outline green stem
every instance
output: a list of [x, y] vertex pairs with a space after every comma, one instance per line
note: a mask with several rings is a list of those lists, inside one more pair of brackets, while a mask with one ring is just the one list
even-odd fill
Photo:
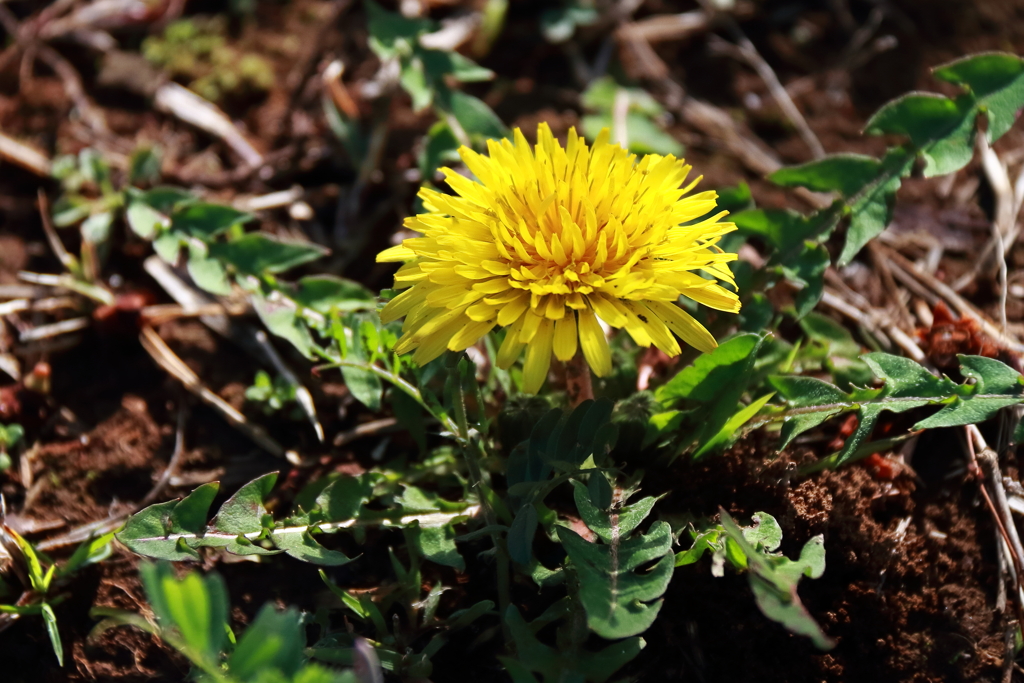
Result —
[[[483, 472], [480, 467], [480, 458], [483, 454], [477, 439], [471, 438], [465, 403], [465, 391], [457, 364], [449, 369], [449, 377], [455, 388], [454, 404], [455, 420], [472, 486], [477, 492], [488, 526], [497, 526], [497, 516], [484, 492]], [[499, 613], [504, 616], [510, 603], [510, 587], [509, 558], [505, 542], [498, 531], [493, 531], [490, 535], [496, 551], [496, 564]], [[512, 642], [511, 633], [503, 617], [501, 621], [504, 639], [507, 645]]]

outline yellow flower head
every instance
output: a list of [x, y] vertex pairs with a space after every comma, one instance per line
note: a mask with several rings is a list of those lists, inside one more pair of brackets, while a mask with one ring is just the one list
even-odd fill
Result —
[[415, 350], [414, 361], [423, 365], [448, 350], [465, 350], [498, 325], [508, 328], [496, 362], [507, 369], [526, 348], [523, 390], [534, 394], [546, 379], [552, 355], [565, 362], [576, 354], [578, 342], [589, 365], [599, 377], [611, 372], [611, 355], [599, 318], [613, 328], [624, 328], [639, 346], [655, 345], [671, 357], [681, 352], [674, 335], [703, 352], [717, 346], [713, 335], [676, 304], [681, 295], [718, 310], [738, 312], [738, 296], [718, 284], [718, 280], [735, 284], [726, 263], [737, 258], [715, 246], [721, 236], [736, 227], [719, 221], [727, 212], [687, 225], [715, 209], [717, 194], [711, 191], [685, 196], [700, 178], [683, 187], [691, 167], [672, 156], [648, 155], [640, 160], [609, 140], [606, 129], [590, 147], [571, 129], [564, 150], [544, 122], [538, 127], [538, 142], [533, 150], [518, 128], [513, 141], [488, 141], [488, 156], [463, 147], [458, 153], [478, 182], [443, 168], [455, 196], [424, 188], [419, 193], [428, 212], [406, 220], [405, 226], [423, 234], [378, 254], [377, 261], [406, 261], [395, 276], [396, 288], [405, 289], [380, 312], [384, 323], [406, 317], [396, 353]]

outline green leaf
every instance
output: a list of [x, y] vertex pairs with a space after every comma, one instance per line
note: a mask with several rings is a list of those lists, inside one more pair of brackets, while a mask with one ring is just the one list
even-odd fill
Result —
[[789, 265], [782, 266], [783, 272], [788, 280], [803, 287], [796, 295], [794, 299], [795, 309], [795, 316], [798, 320], [810, 313], [820, 300], [824, 290], [824, 275], [831, 262], [829, 252], [823, 245], [812, 242], [806, 242], [804, 248], [796, 258], [791, 261]]
[[424, 182], [433, 182], [440, 166], [459, 161], [458, 149], [461, 145], [447, 124], [442, 121], [438, 121], [430, 128], [425, 138], [419, 161], [420, 171]]
[[138, 554], [157, 559], [175, 561], [198, 560], [199, 554], [185, 543], [169, 537], [171, 533], [171, 514], [179, 504], [177, 500], [149, 506], [128, 519], [123, 529], [116, 534], [116, 538], [129, 549]]
[[83, 240], [92, 244], [101, 244], [106, 242], [110, 236], [110, 231], [113, 221], [113, 214], [109, 211], [102, 212], [90, 215], [82, 224], [80, 228]]
[[305, 639], [300, 615], [294, 608], [279, 612], [272, 604], [266, 604], [245, 631], [227, 662], [227, 668], [233, 678], [242, 681], [262, 680], [268, 671], [278, 672], [290, 679], [302, 667]]
[[788, 210], [749, 209], [731, 215], [730, 220], [734, 222], [741, 234], [756, 237], [764, 241], [767, 245], [775, 248], [777, 253], [771, 259], [773, 263], [785, 263], [803, 249], [805, 241], [825, 234], [834, 228], [839, 219], [835, 211], [822, 211], [807, 217]]
[[208, 292], [219, 295], [229, 295], [232, 291], [225, 269], [221, 262], [215, 259], [206, 257], [201, 250], [190, 244], [189, 255], [187, 263], [187, 269], [190, 277], [197, 286]]
[[509, 556], [516, 562], [527, 566], [532, 558], [532, 547], [534, 538], [538, 525], [538, 517], [536, 509], [533, 503], [526, 503], [518, 511], [508, 532], [507, 543]]
[[[609, 544], [591, 544], [571, 530], [560, 526], [556, 527], [557, 534], [566, 551], [579, 578], [579, 598], [587, 613], [587, 623], [591, 630], [604, 638], [613, 639], [639, 635], [650, 627], [660, 610], [662, 602], [659, 598], [664, 594], [672, 577], [674, 561], [671, 551], [672, 538], [670, 526], [664, 522], [656, 522], [647, 534], [624, 540], [614, 529]], [[642, 574], [636, 572], [640, 567], [654, 560], [659, 560], [650, 570]]]
[[125, 213], [129, 227], [141, 238], [147, 240], [152, 240], [164, 229], [170, 226], [170, 219], [165, 214], [161, 213], [144, 201], [137, 199], [131, 199]]
[[539, 672], [544, 681], [589, 681], [593, 683], [604, 683], [624, 665], [638, 655], [645, 645], [643, 639], [638, 637], [628, 638], [612, 644], [597, 652], [575, 649], [563, 651], [541, 643], [534, 634], [532, 627], [525, 622], [515, 605], [510, 605], [506, 611], [504, 618], [515, 643], [518, 661], [505, 657], [498, 658], [507, 668], [515, 683], [535, 680], [529, 672]]
[[226, 641], [227, 631], [228, 599], [222, 579], [214, 573], [204, 577], [195, 572], [189, 572], [180, 579], [176, 578], [173, 567], [167, 563], [153, 563], [145, 562], [140, 565], [140, 573], [147, 596], [161, 628], [165, 633], [174, 632], [180, 640], [181, 649], [190, 659], [210, 665], [214, 665]]
[[845, 244], [836, 265], [843, 266], [849, 263], [865, 244], [883, 231], [892, 220], [896, 194], [902, 183], [901, 178], [910, 174], [913, 163], [913, 156], [900, 147], [889, 150], [881, 164], [880, 172], [873, 182], [867, 183], [854, 194], [846, 195], [851, 216]]
[[341, 552], [327, 549], [315, 540], [309, 529], [300, 529], [289, 528], [271, 532], [271, 540], [278, 549], [297, 559], [315, 564], [326, 566], [340, 566], [348, 563], [352, 560]]
[[433, 524], [421, 524], [415, 521], [406, 528], [406, 536], [412, 546], [425, 558], [437, 564], [454, 568], [460, 572], [465, 572], [465, 562], [458, 550], [455, 543], [456, 533], [451, 523]]
[[171, 228], [204, 240], [209, 240], [227, 231], [236, 225], [240, 225], [253, 219], [251, 215], [245, 212], [239, 211], [229, 206], [209, 203], [190, 203], [173, 212], [171, 218]]
[[449, 91], [442, 106], [449, 111], [467, 134], [496, 139], [506, 137], [509, 130], [488, 105], [478, 98], [459, 91]]
[[308, 328], [299, 316], [298, 312], [292, 303], [286, 300], [265, 298], [257, 294], [252, 294], [251, 299], [254, 309], [263, 323], [270, 332], [292, 343], [295, 348], [306, 357], [312, 359], [314, 342]]
[[41, 611], [50, 641], [55, 655], [60, 666], [63, 667], [64, 659], [63, 646], [60, 638], [56, 616], [50, 604], [46, 602], [41, 602]]
[[886, 104], [873, 115], [865, 127], [865, 133], [872, 135], [903, 135], [909, 138], [912, 145], [925, 160], [924, 176], [929, 177], [955, 172], [967, 164], [973, 156], [974, 119], [977, 111], [972, 97], [966, 96], [952, 100], [944, 96], [928, 93], [910, 93]]
[[434, 26], [433, 22], [423, 19], [406, 18], [400, 14], [388, 11], [372, 0], [363, 0], [368, 16], [368, 28], [370, 35], [369, 45], [381, 60], [410, 53], [417, 37], [421, 34], [431, 30]]
[[769, 175], [768, 179], [774, 183], [783, 187], [803, 187], [816, 192], [838, 192], [844, 197], [851, 197], [859, 193], [863, 187], [872, 183], [882, 171], [882, 163], [875, 158], [863, 155], [843, 153], [829, 156], [800, 165], [782, 168]]
[[932, 74], [938, 79], [966, 87], [985, 112], [988, 119], [987, 135], [990, 142], [995, 142], [1012, 127], [1018, 113], [1024, 105], [1024, 60], [1013, 54], [993, 52], [969, 56], [935, 69]]
[[929, 405], [944, 406], [936, 414], [917, 423], [915, 429], [957, 426], [986, 420], [1003, 408], [1024, 403], [1024, 381], [1014, 370], [996, 360], [971, 356], [960, 357], [964, 374], [973, 384], [958, 385], [945, 377], [935, 377], [924, 368], [911, 360], [882, 353], [872, 353], [862, 356], [875, 375], [885, 382], [880, 389], [854, 389], [849, 394], [828, 383], [809, 377], [774, 377], [768, 380], [786, 401], [789, 408], [787, 412], [768, 418], [784, 420], [781, 447], [785, 447], [796, 435], [839, 413], [857, 410], [859, 419], [858, 426], [836, 458], [836, 466], [845, 463], [872, 431], [879, 416], [884, 411], [899, 413]]
[[561, 43], [570, 39], [574, 33], [577, 26], [587, 26], [597, 21], [601, 17], [594, 7], [578, 2], [572, 2], [561, 6], [552, 7], [545, 9], [540, 18], [541, 31], [546, 40], [552, 43]]
[[734, 413], [741, 396], [745, 392], [758, 351], [764, 339], [763, 335], [749, 333], [739, 335], [727, 341], [710, 353], [703, 354], [655, 392], [657, 399], [667, 406], [683, 400], [695, 409], [688, 419], [695, 425], [691, 439], [703, 444], [718, 433]]
[[153, 248], [157, 255], [166, 262], [172, 265], [176, 265], [181, 247], [184, 241], [183, 235], [177, 231], [169, 230], [159, 234], [153, 241]]
[[627, 536], [633, 532], [647, 517], [660, 497], [647, 497], [629, 505], [624, 505], [616, 511], [614, 516], [607, 511], [596, 506], [591, 499], [589, 487], [576, 480], [571, 481], [574, 491], [574, 500], [581, 517], [589, 529], [595, 533], [604, 543], [610, 543], [616, 534], [623, 537]]
[[311, 243], [286, 240], [262, 233], [257, 232], [246, 234], [239, 238], [229, 242], [209, 244], [210, 257], [220, 259], [233, 266], [238, 272], [246, 275], [259, 276], [279, 273], [319, 258], [330, 252], [325, 248]]
[[697, 459], [708, 453], [717, 451], [724, 447], [738, 435], [741, 428], [756, 415], [775, 394], [769, 393], [745, 406], [729, 419], [714, 436], [706, 442], [695, 452], [693, 458]]
[[[744, 555], [750, 570], [749, 579], [758, 606], [767, 617], [782, 624], [792, 632], [809, 637], [819, 649], [830, 650], [836, 643], [827, 637], [802, 604], [796, 590], [799, 579], [803, 575], [819, 577], [824, 570], [824, 552], [820, 535], [808, 542], [801, 554], [801, 559], [794, 563], [785, 558], [769, 555], [768, 544], [778, 544], [782, 537], [777, 524], [770, 525], [768, 543], [761, 549], [748, 539], [744, 530], [740, 528], [728, 514], [722, 511], [722, 529], [728, 537]], [[766, 520], [776, 521], [769, 515], [762, 513], [759, 528], [765, 526]], [[753, 533], [756, 540], [762, 537], [762, 533]]]
[[293, 298], [298, 304], [326, 315], [332, 312], [345, 312], [355, 310], [371, 309], [375, 307], [375, 297], [366, 287], [354, 281], [330, 275], [316, 275], [305, 277], [299, 280]]
[[248, 534], [263, 532], [264, 522], [267, 512], [263, 504], [273, 487], [278, 476], [275, 471], [264, 475], [244, 485], [224, 503], [210, 524], [211, 529], [222, 533], [236, 535], [234, 539], [209, 543], [213, 545], [222, 545], [231, 553], [240, 555], [271, 554], [275, 552], [250, 543], [243, 542], [239, 537]]
[[180, 188], [165, 186], [160, 186], [138, 194], [132, 193], [133, 199], [151, 207], [161, 214], [166, 215], [173, 213], [175, 209], [182, 207], [186, 204], [196, 201], [196, 197], [187, 191]]

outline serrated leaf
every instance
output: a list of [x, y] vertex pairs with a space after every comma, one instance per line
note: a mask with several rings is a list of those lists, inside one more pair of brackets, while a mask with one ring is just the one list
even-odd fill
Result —
[[576, 480], [571, 481], [574, 488], [574, 500], [581, 517], [586, 524], [599, 538], [607, 543], [611, 541], [614, 534], [624, 537], [632, 533], [647, 517], [660, 497], [647, 497], [629, 505], [623, 505], [616, 513], [615, 518], [605, 509], [601, 509], [594, 505], [589, 494], [589, 487]]
[[826, 210], [807, 217], [788, 210], [750, 209], [730, 215], [730, 220], [735, 223], [740, 234], [758, 237], [774, 248], [776, 252], [771, 259], [773, 263], [785, 263], [802, 249], [806, 240], [823, 236], [833, 229], [838, 222], [840, 215], [838, 211]]
[[[743, 554], [750, 570], [749, 581], [758, 606], [767, 617], [782, 624], [792, 632], [809, 637], [819, 649], [829, 650], [836, 644], [827, 636], [802, 604], [796, 590], [799, 577], [803, 574], [820, 576], [824, 569], [824, 559], [823, 546], [808, 551], [805, 545], [806, 560], [802, 551], [801, 559], [794, 563], [785, 558], [778, 558], [758, 549], [745, 535], [745, 530], [741, 529], [729, 515], [722, 510], [722, 530]], [[818, 537], [807, 544], [818, 546], [821, 542]], [[762, 512], [762, 527], [766, 519], [775, 520]], [[771, 543], [775, 540], [776, 531], [772, 530]]]
[[171, 516], [180, 501], [171, 501], [163, 503], [155, 504], [145, 508], [128, 519], [123, 529], [116, 534], [117, 540], [135, 553], [156, 559], [175, 561], [197, 560], [199, 556], [197, 552], [175, 538], [167, 538], [171, 532]]
[[824, 275], [827, 269], [831, 264], [831, 259], [828, 251], [823, 245], [810, 242], [806, 242], [802, 251], [787, 265], [782, 266], [783, 273], [788, 280], [802, 286], [801, 290], [794, 296], [795, 316], [798, 320], [810, 313], [820, 300], [824, 290]]
[[[674, 559], [670, 552], [672, 543], [671, 530], [666, 522], [656, 522], [647, 534], [624, 540], [613, 524], [611, 538], [608, 544], [591, 544], [571, 530], [560, 526], [555, 529], [580, 580], [579, 599], [587, 613], [587, 623], [591, 630], [604, 638], [615, 639], [638, 635], [651, 626], [662, 605], [661, 597], [667, 589], [674, 569]], [[655, 560], [659, 560], [650, 570], [641, 574], [636, 571], [643, 565]]]
[[229, 534], [236, 537], [229, 539], [219, 539], [213, 542], [203, 543], [209, 545], [221, 545], [234, 554], [244, 555], [261, 554], [272, 554], [276, 552], [245, 541], [245, 535], [261, 533], [264, 528], [263, 523], [267, 512], [263, 504], [276, 482], [277, 473], [273, 472], [262, 476], [244, 485], [224, 503], [210, 524], [211, 529], [222, 534]]
[[1003, 408], [1024, 403], [1024, 382], [1014, 370], [996, 360], [971, 356], [962, 357], [964, 375], [975, 384], [958, 385], [945, 377], [936, 377], [912, 360], [882, 353], [871, 353], [863, 356], [863, 360], [884, 383], [880, 389], [857, 389], [847, 393], [828, 383], [809, 377], [773, 377], [769, 381], [785, 399], [791, 411], [776, 419], [784, 419], [782, 449], [797, 435], [834, 415], [852, 410], [858, 411], [858, 426], [836, 458], [836, 466], [847, 461], [873, 429], [879, 415], [885, 411], [900, 413], [927, 405], [943, 405], [942, 411], [915, 424], [915, 429], [955, 426], [979, 422], [987, 419]]
[[228, 242], [217, 242], [209, 245], [210, 256], [221, 260], [233, 266], [238, 272], [246, 275], [259, 276], [266, 274], [276, 274], [317, 259], [329, 253], [326, 248], [311, 243], [286, 240], [259, 232], [253, 232]]

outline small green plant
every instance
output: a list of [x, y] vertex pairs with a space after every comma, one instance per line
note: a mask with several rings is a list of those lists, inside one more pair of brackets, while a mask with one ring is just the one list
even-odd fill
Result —
[[194, 668], [195, 680], [213, 683], [363, 683], [374, 678], [361, 679], [351, 670], [341, 671], [309, 662], [305, 651], [306, 641], [303, 616], [294, 609], [279, 610], [270, 604], [265, 605], [244, 632], [236, 637], [228, 622], [229, 604], [223, 580], [215, 573], [204, 577], [190, 571], [179, 578], [169, 563], [143, 563], [140, 570], [147, 597], [153, 610], [153, 618], [110, 608], [94, 608], [92, 616], [104, 618], [93, 630], [93, 637], [110, 628], [121, 626], [132, 626], [159, 637], [187, 658]]
[[808, 541], [802, 549], [798, 560], [790, 560], [777, 551], [782, 541], [782, 531], [774, 517], [764, 512], [754, 513], [751, 527], [740, 527], [727, 513], [721, 511], [721, 524], [694, 535], [691, 549], [676, 554], [675, 566], [683, 566], [697, 562], [706, 552], [712, 552], [712, 571], [715, 576], [723, 576], [726, 561], [737, 571], [746, 571], [758, 606], [767, 617], [782, 624], [792, 632], [809, 637], [821, 650], [831, 649], [836, 643], [826, 636], [802, 604], [796, 591], [799, 581], [805, 577], [817, 579], [825, 572], [825, 554], [822, 535], [818, 535]]
[[226, 23], [221, 16], [209, 17], [193, 17], [176, 21], [168, 25], [162, 36], [152, 36], [143, 40], [142, 53], [150, 62], [162, 68], [173, 78], [184, 80], [189, 88], [209, 101], [218, 102], [229, 96], [266, 92], [274, 85], [274, 71], [272, 65], [257, 53], [243, 51], [229, 44], [226, 37]]
[[88, 565], [106, 559], [111, 553], [110, 544], [114, 537], [113, 533], [105, 534], [81, 543], [68, 560], [59, 565], [35, 549], [31, 543], [5, 524], [0, 513], [0, 548], [10, 559], [10, 572], [5, 576], [0, 576], [0, 614], [25, 615], [42, 615], [57, 660], [63, 666], [64, 652], [57, 625], [57, 618], [53, 608], [69, 596], [63, 590], [75, 572]]
[[24, 438], [24, 431], [20, 424], [16, 424], [4, 425], [0, 423], [0, 472], [9, 469], [12, 463], [9, 452], [12, 449]]
[[[280, 377], [272, 379], [267, 372], [260, 370], [256, 375], [253, 385], [247, 388], [245, 392], [245, 399], [259, 405], [265, 414], [271, 414], [279, 412], [296, 402], [296, 385]], [[298, 417], [301, 419], [301, 412]]]

